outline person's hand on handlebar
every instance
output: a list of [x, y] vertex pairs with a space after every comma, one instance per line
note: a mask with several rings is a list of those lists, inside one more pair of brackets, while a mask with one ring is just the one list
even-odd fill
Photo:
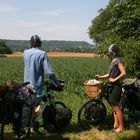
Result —
[[58, 91], [62, 91], [64, 87], [64, 81], [62, 80], [58, 80], [58, 81], [57, 85], [54, 85], [54, 83], [51, 83], [51, 89], [53, 89]]
[[100, 78], [100, 75], [98, 74], [94, 76], [97, 78]]
[[60, 83], [61, 87], [63, 88], [64, 87], [64, 83]]
[[109, 74], [100, 75], [98, 74], [94, 76], [97, 78], [108, 78], [109, 76]]
[[64, 81], [63, 80], [59, 80], [60, 84], [58, 86], [59, 89], [63, 89], [64, 87]]

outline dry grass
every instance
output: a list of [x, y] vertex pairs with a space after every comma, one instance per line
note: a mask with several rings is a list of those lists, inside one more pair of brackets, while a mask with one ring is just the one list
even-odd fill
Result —
[[[48, 54], [47, 52], [48, 56], [53, 57], [74, 57], [72, 56], [81, 57], [93, 57], [96, 55], [93, 53], [83, 53], [69, 52], [48, 52]], [[19, 52], [17, 52], [12, 54], [8, 54], [5, 56], [12, 57], [22, 57], [23, 55], [23, 53]]]

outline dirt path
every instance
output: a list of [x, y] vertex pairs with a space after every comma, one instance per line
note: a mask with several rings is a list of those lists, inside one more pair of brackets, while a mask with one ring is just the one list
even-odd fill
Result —
[[[48, 52], [48, 54], [47, 52], [48, 56], [53, 57], [93, 57], [96, 55], [93, 53], [84, 53], [70, 52]], [[19, 52], [17, 52], [12, 54], [8, 54], [5, 56], [12, 57], [22, 57], [23, 55], [23, 53]]]

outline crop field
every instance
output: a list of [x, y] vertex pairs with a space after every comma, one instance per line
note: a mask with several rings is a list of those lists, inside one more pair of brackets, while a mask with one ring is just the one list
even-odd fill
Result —
[[[50, 57], [49, 60], [52, 67], [57, 76], [65, 81], [65, 86], [63, 91], [61, 92], [55, 92], [55, 90], [52, 94], [56, 97], [56, 99], [65, 103], [72, 111], [72, 116], [73, 114], [71, 121], [69, 125], [65, 130], [65, 131], [60, 134], [54, 134], [46, 136], [45, 138], [43, 137], [37, 138], [39, 137], [33, 137], [34, 140], [40, 139], [45, 140], [64, 140], [70, 140], [68, 139], [77, 140], [128, 140], [134, 139], [136, 140], [140, 139], [140, 124], [136, 123], [137, 124], [133, 124], [133, 123], [128, 126], [127, 122], [126, 125], [126, 131], [123, 132], [119, 134], [114, 133], [110, 130], [112, 130], [111, 125], [112, 127], [113, 117], [111, 111], [111, 107], [104, 101], [105, 104], [107, 108], [107, 118], [106, 123], [107, 127], [101, 131], [100, 131], [95, 128], [90, 129], [92, 130], [82, 130], [78, 124], [77, 119], [77, 114], [79, 109], [81, 105], [90, 99], [86, 96], [85, 90], [83, 84], [85, 80], [94, 79], [96, 74], [103, 74], [107, 72], [108, 70], [109, 61], [107, 59], [103, 59], [96, 57]], [[21, 83], [23, 82], [23, 72], [24, 68], [23, 63], [23, 58], [21, 57], [3, 57], [5, 58], [0, 58], [0, 84], [8, 80], [15, 80]]]

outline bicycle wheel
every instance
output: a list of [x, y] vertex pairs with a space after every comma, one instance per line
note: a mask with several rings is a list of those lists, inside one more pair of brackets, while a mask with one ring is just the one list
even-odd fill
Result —
[[55, 106], [56, 110], [58, 108], [65, 108], [66, 106], [63, 102], [57, 101], [55, 102]]
[[1, 123], [0, 132], [0, 140], [9, 140], [14, 139], [15, 136], [13, 130], [13, 124], [11, 123], [7, 123], [8, 115], [6, 115], [3, 119]]
[[88, 129], [97, 125], [101, 123], [105, 120], [106, 114], [106, 110], [105, 106], [101, 101], [92, 99], [92, 100], [89, 101], [84, 104], [83, 104], [78, 113], [78, 120], [81, 127], [85, 129]]

